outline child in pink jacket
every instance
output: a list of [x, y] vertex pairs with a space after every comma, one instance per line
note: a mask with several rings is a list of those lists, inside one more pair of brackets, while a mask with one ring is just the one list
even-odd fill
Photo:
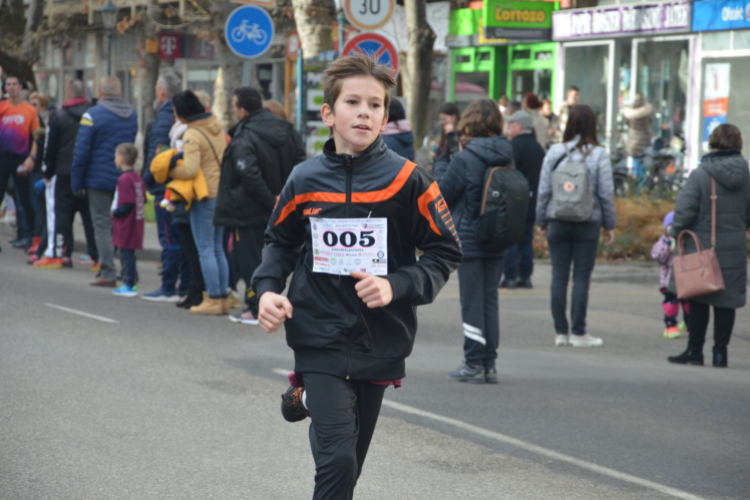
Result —
[[[687, 300], [678, 300], [677, 296], [668, 290], [669, 281], [672, 269], [674, 239], [669, 236], [669, 234], [674, 216], [674, 212], [670, 212], [665, 216], [663, 224], [664, 228], [664, 233], [657, 242], [653, 245], [651, 253], [652, 258], [658, 262], [660, 266], [660, 290], [664, 297], [663, 303], [664, 317], [666, 328], [663, 334], [665, 338], [672, 339], [679, 338], [682, 332], [686, 332], [688, 329], [687, 325], [689, 317], [689, 305]], [[683, 311], [683, 322], [678, 325], [677, 320], [681, 303]]]

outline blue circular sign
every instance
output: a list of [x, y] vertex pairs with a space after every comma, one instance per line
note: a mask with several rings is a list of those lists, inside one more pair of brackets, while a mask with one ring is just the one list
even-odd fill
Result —
[[274, 33], [273, 21], [268, 13], [260, 7], [250, 5], [241, 7], [233, 11], [228, 18], [225, 25], [225, 38], [228, 46], [237, 56], [245, 58], [253, 58], [262, 55], [270, 46]]

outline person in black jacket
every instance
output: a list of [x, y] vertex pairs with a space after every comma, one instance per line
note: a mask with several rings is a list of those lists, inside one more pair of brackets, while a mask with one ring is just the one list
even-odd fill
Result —
[[[499, 288], [532, 288], [531, 276], [533, 272], [533, 244], [536, 201], [541, 169], [545, 156], [545, 152], [536, 139], [531, 115], [525, 111], [518, 111], [507, 118], [507, 133], [512, 145], [515, 168], [525, 176], [531, 190], [531, 196], [524, 235], [519, 243], [506, 251], [504, 269], [505, 277]], [[521, 274], [517, 280], [517, 269]]]
[[89, 109], [90, 104], [85, 97], [85, 89], [81, 80], [75, 79], [68, 84], [67, 99], [61, 108], [54, 114], [50, 120], [44, 157], [45, 170], [44, 177], [48, 184], [54, 179], [54, 228], [47, 228], [55, 231], [54, 247], [47, 253], [47, 257], [41, 259], [34, 263], [35, 268], [58, 269], [64, 266], [69, 267], [74, 246], [73, 225], [76, 212], [80, 213], [84, 227], [88, 254], [94, 262], [98, 262], [98, 255], [88, 200], [86, 196], [75, 196], [71, 187], [71, 170], [77, 133], [82, 116]]
[[[343, 56], [327, 66], [321, 119], [333, 132], [333, 138], [325, 143], [324, 152], [293, 169], [267, 227], [263, 261], [253, 276], [252, 288], [260, 295], [259, 323], [269, 334], [285, 324], [287, 342], [294, 351], [295, 371], [304, 387], [291, 387], [281, 399], [284, 417], [293, 421], [311, 417], [310, 440], [316, 467], [314, 499], [351, 499], [375, 429], [386, 385], [398, 385], [405, 374], [405, 359], [412, 351], [417, 326], [416, 306], [432, 302], [461, 261], [460, 243], [447, 222], [450, 214], [437, 186], [427, 172], [389, 150], [378, 135], [386, 126], [390, 91], [395, 85], [390, 69], [362, 56]], [[294, 269], [288, 295], [280, 295]], [[418, 261], [415, 254], [417, 246], [424, 252]]]
[[214, 222], [215, 226], [222, 226], [232, 233], [233, 245], [231, 256], [239, 276], [246, 284], [245, 311], [229, 316], [233, 322], [252, 325], [258, 325], [258, 298], [250, 284], [252, 276], [261, 261], [265, 230], [279, 195], [291, 172], [293, 167], [306, 159], [306, 153], [300, 136], [290, 123], [275, 116], [263, 106], [262, 96], [258, 90], [250, 87], [241, 87], [234, 90], [233, 101], [233, 111], [238, 123], [228, 132], [232, 139], [223, 157]]
[[389, 148], [408, 160], [413, 161], [415, 157], [414, 142], [414, 135], [406, 118], [406, 114], [402, 104], [397, 99], [393, 99], [390, 104], [388, 119], [388, 123], [381, 135], [383, 140]]
[[460, 142], [462, 149], [448, 162], [444, 155], [435, 165], [435, 177], [446, 202], [451, 210], [465, 259], [458, 271], [464, 342], [464, 362], [455, 370], [449, 372], [449, 378], [462, 382], [479, 383], [497, 383], [497, 374], [495, 366], [500, 333], [498, 305], [498, 285], [503, 267], [503, 251], [487, 251], [480, 246], [475, 233], [482, 203], [485, 173], [490, 168], [498, 166], [508, 166], [513, 163], [512, 148], [508, 140], [502, 135], [503, 121], [496, 103], [487, 98], [471, 103], [462, 116], [457, 129], [461, 133]]

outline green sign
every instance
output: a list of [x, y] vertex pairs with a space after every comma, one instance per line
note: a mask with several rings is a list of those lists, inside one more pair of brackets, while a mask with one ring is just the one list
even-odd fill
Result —
[[485, 37], [492, 38], [529, 39], [546, 40], [551, 39], [552, 17], [552, 12], [557, 10], [558, 2], [528, 1], [523, 2], [502, 0], [485, 0], [482, 15]]

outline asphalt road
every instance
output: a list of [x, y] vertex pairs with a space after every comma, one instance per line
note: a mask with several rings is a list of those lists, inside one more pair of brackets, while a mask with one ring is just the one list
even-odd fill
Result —
[[[602, 349], [555, 348], [548, 304], [549, 266], [537, 265], [534, 290], [501, 293], [501, 346], [498, 363], [500, 384], [477, 386], [450, 382], [445, 374], [460, 363], [462, 339], [456, 276], [434, 304], [419, 309], [420, 328], [413, 356], [408, 361], [404, 388], [387, 390], [385, 404], [355, 497], [359, 499], [723, 499], [750, 499], [750, 311], [740, 310], [730, 350], [730, 369], [669, 366], [664, 358], [683, 349], [685, 341], [662, 339], [661, 298], [650, 276], [656, 270], [641, 266], [599, 266], [592, 290], [589, 316], [590, 332], [605, 339]], [[86, 286], [93, 274], [85, 268], [55, 271], [33, 269], [3, 239], [0, 270], [0, 499], [302, 499], [311, 497], [314, 469], [307, 439], [307, 423], [287, 424], [277, 409], [287, 382], [281, 374], [293, 365], [282, 334], [267, 335], [258, 328], [232, 324], [225, 318], [195, 317], [170, 305], [112, 297], [109, 291]], [[139, 261], [142, 292], [158, 287], [156, 265]], [[99, 317], [83, 316], [60, 307]]]

